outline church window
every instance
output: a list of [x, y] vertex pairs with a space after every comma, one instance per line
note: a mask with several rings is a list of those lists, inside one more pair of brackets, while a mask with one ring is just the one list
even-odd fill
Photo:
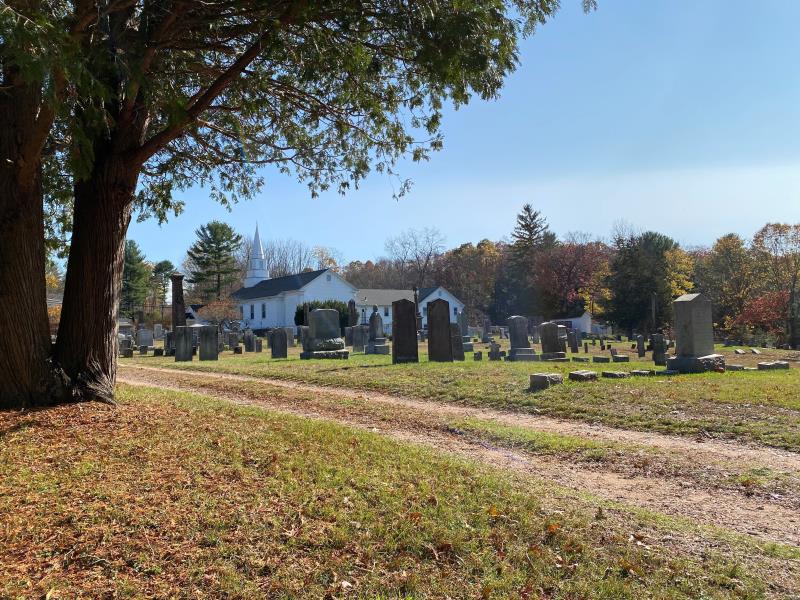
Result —
[[251, 304], [250, 307], [250, 319], [254, 319], [254, 304]]
[[388, 306], [384, 306], [384, 316], [387, 317], [389, 316], [389, 308]]
[[453, 310], [453, 315], [456, 316], [458, 315], [458, 311], [457, 307], [454, 307]]
[[266, 303], [262, 303], [261, 306], [261, 318], [264, 319], [266, 318]]
[[330, 282], [332, 279], [331, 275], [329, 273], [326, 277], [326, 281]]
[[427, 316], [427, 314], [428, 310], [427, 305], [423, 307], [423, 316]]

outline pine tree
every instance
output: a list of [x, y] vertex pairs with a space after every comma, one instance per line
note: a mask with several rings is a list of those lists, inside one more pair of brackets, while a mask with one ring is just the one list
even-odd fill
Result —
[[525, 204], [521, 212], [517, 215], [516, 226], [512, 233], [513, 245], [516, 254], [526, 260], [535, 252], [543, 248], [552, 247], [556, 242], [556, 235], [550, 231], [546, 218], [538, 211], [533, 209], [530, 204]]
[[127, 240], [125, 246], [120, 306], [120, 312], [128, 316], [132, 316], [137, 307], [143, 306], [148, 292], [151, 269], [146, 262], [145, 258], [138, 245], [134, 240]]
[[188, 252], [189, 275], [187, 281], [195, 286], [204, 302], [212, 300], [221, 300], [236, 282], [238, 278], [239, 270], [236, 259], [236, 253], [242, 243], [242, 237], [238, 234], [227, 224], [217, 221], [212, 221], [196, 230], [197, 240], [190, 248]]
[[168, 260], [162, 260], [154, 265], [151, 278], [151, 291], [153, 302], [153, 308], [160, 304], [165, 303], [170, 280], [170, 276], [175, 270], [173, 263]]
[[533, 209], [530, 204], [525, 204], [516, 219], [516, 226], [512, 233], [511, 255], [512, 261], [510, 272], [511, 282], [508, 291], [508, 296], [511, 301], [509, 308], [512, 313], [520, 313], [528, 315], [540, 314], [542, 309], [540, 295], [533, 284], [532, 277], [536, 269], [537, 261], [542, 252], [557, 245], [556, 235], [550, 230], [545, 217], [538, 211]]

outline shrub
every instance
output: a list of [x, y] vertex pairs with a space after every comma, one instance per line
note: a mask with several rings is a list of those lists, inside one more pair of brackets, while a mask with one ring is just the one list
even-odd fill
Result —
[[313, 310], [321, 308], [330, 309], [336, 309], [339, 313], [340, 330], [349, 324], [349, 316], [348, 305], [342, 301], [334, 300], [326, 300], [324, 301], [313, 301], [304, 303], [298, 306], [296, 310], [294, 321], [296, 325], [309, 325], [305, 321], [305, 308], [308, 307], [309, 314]]

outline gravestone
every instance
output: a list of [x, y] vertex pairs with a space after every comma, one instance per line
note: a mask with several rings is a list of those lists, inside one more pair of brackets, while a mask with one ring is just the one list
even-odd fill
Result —
[[428, 304], [428, 349], [429, 361], [436, 362], [453, 362], [453, 354], [450, 323], [450, 307], [449, 302], [443, 299], [436, 299]]
[[284, 359], [288, 357], [288, 338], [286, 329], [282, 328], [278, 328], [271, 331], [270, 336], [270, 342], [271, 358], [276, 359]]
[[652, 357], [656, 366], [666, 366], [666, 354], [667, 346], [663, 334], [653, 334], [651, 337]]
[[473, 360], [476, 361], [482, 361], [483, 357], [483, 352], [481, 351], [477, 351], [473, 353]]
[[585, 341], [583, 345], [584, 353], [588, 353], [589, 352], [588, 343], [586, 342]]
[[640, 334], [636, 336], [636, 344], [637, 354], [639, 358], [645, 357], [646, 350], [645, 349], [645, 343], [643, 335]]
[[488, 357], [490, 361], [498, 361], [502, 359], [502, 354], [500, 349], [500, 345], [496, 343], [490, 343], [490, 347], [488, 353]]
[[193, 341], [192, 328], [185, 326], [175, 327], [174, 335], [175, 349], [175, 361], [177, 362], [192, 361], [193, 351]]
[[154, 356], [164, 356], [164, 348], [154, 348], [153, 353], [154, 351]]
[[539, 331], [541, 339], [542, 351], [543, 354], [547, 354], [559, 352], [561, 351], [558, 336], [558, 324], [551, 322], [541, 323], [539, 327]]
[[172, 324], [173, 330], [180, 326], [186, 326], [186, 315], [183, 291], [183, 281], [184, 275], [177, 272], [170, 275], [171, 283], [172, 307]]
[[263, 340], [260, 338], [256, 337], [254, 342], [255, 348], [255, 352], [260, 354], [263, 350]]
[[465, 361], [465, 356], [463, 342], [463, 338], [461, 334], [461, 329], [458, 323], [450, 323], [451, 337], [451, 342], [453, 361]]
[[373, 306], [373, 312], [370, 317], [369, 322], [369, 338], [366, 351], [366, 354], [374, 354], [387, 355], [391, 352], [387, 342], [383, 321], [377, 306]]
[[166, 331], [164, 339], [164, 348], [166, 356], [173, 356], [175, 352], [174, 337], [174, 333], [171, 331]]
[[510, 342], [510, 348], [508, 356], [506, 360], [511, 361], [526, 361], [539, 360], [539, 356], [535, 352], [531, 346], [528, 337], [528, 319], [522, 316], [512, 316], [507, 320]]
[[358, 325], [353, 328], [353, 345], [352, 343], [353, 352], [365, 352], [369, 337], [369, 325]]
[[509, 333], [511, 352], [511, 356], [515, 348], [526, 348], [530, 347], [528, 339], [528, 320], [523, 316], [512, 316], [507, 319], [507, 325]]
[[683, 373], [694, 373], [715, 370], [724, 370], [725, 361], [723, 356], [714, 354], [712, 307], [710, 300], [701, 294], [686, 294], [673, 301], [674, 325], [676, 344], [676, 356], [667, 359], [668, 370], [674, 370]]
[[148, 346], [144, 345], [141, 345], [137, 348], [139, 348], [139, 354], [142, 355], [147, 355], [148, 350]]
[[570, 352], [574, 354], [579, 352], [579, 345], [577, 332], [574, 330], [567, 330], [567, 338], [570, 349]]
[[457, 316], [457, 321], [459, 328], [461, 337], [469, 337], [469, 331], [468, 318], [466, 312], [462, 309]]
[[244, 333], [244, 347], [245, 351], [250, 352], [255, 352], [255, 337], [254, 333], [251, 329], [247, 329]]
[[358, 324], [358, 315], [356, 307], [356, 302], [352, 299], [348, 301], [348, 326], [352, 327]]
[[286, 331], [287, 337], [287, 347], [295, 347], [295, 328], [291, 327], [282, 328]]
[[569, 373], [568, 377], [570, 381], [583, 382], [592, 381], [596, 381], [598, 378], [597, 372], [589, 370], [577, 370]]
[[530, 375], [528, 392], [534, 392], [546, 389], [554, 385], [563, 384], [563, 376], [558, 373], [535, 373]]
[[311, 311], [309, 316], [310, 324], [306, 337], [304, 350], [300, 355], [300, 359], [346, 359], [350, 356], [345, 347], [344, 341], [340, 336], [339, 312], [334, 309], [316, 309]]
[[216, 326], [201, 326], [199, 333], [199, 358], [201, 361], [214, 360], [218, 360], [218, 330]]
[[558, 352], [567, 352], [567, 327], [563, 325], [558, 325], [558, 339], [559, 347]]
[[164, 335], [164, 332], [163, 325], [159, 323], [155, 323], [157, 324], [154, 324], [153, 334], [155, 339], [162, 339]]
[[710, 300], [701, 294], [686, 294], [673, 301], [673, 307], [675, 322], [676, 355], [680, 357], [685, 356], [705, 356], [714, 353], [712, 309]]
[[136, 336], [138, 346], [154, 346], [154, 335], [152, 330], [144, 329], [139, 329]]
[[352, 346], [353, 342], [353, 338], [352, 334], [353, 328], [352, 326], [347, 326], [344, 328], [345, 332], [344, 338], [346, 347], [347, 346]]
[[416, 308], [414, 302], [410, 300], [403, 299], [392, 302], [392, 363], [395, 364], [419, 362], [416, 323]]
[[484, 319], [483, 324], [482, 337], [481, 339], [482, 343], [489, 343], [491, 340], [491, 322], [488, 317]]

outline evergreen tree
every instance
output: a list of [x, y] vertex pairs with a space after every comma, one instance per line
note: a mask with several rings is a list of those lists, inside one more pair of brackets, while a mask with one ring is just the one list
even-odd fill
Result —
[[554, 246], [556, 242], [556, 235], [550, 231], [546, 218], [538, 211], [533, 209], [530, 204], [525, 204], [521, 212], [517, 215], [516, 226], [512, 234], [513, 248], [518, 257], [523, 260], [529, 259], [532, 254], [541, 249]]
[[529, 204], [525, 204], [516, 219], [516, 225], [512, 233], [511, 256], [512, 261], [509, 270], [510, 280], [506, 286], [509, 311], [526, 315], [542, 314], [541, 296], [533, 283], [533, 276], [539, 259], [543, 252], [558, 245], [555, 234], [550, 230], [545, 217]]
[[172, 262], [168, 260], [162, 260], [154, 265], [152, 272], [151, 283], [151, 290], [153, 301], [153, 309], [159, 304], [165, 303], [170, 281], [170, 275], [176, 270]]
[[120, 313], [132, 317], [137, 307], [142, 307], [147, 297], [151, 272], [150, 266], [146, 263], [145, 258], [138, 245], [134, 240], [127, 240], [125, 246], [120, 307]]
[[205, 302], [212, 300], [221, 300], [237, 281], [239, 271], [236, 259], [236, 253], [242, 243], [242, 237], [238, 234], [227, 224], [217, 221], [212, 221], [196, 230], [197, 240], [190, 248], [188, 252], [189, 276], [186, 281], [196, 286], [201, 299]]

